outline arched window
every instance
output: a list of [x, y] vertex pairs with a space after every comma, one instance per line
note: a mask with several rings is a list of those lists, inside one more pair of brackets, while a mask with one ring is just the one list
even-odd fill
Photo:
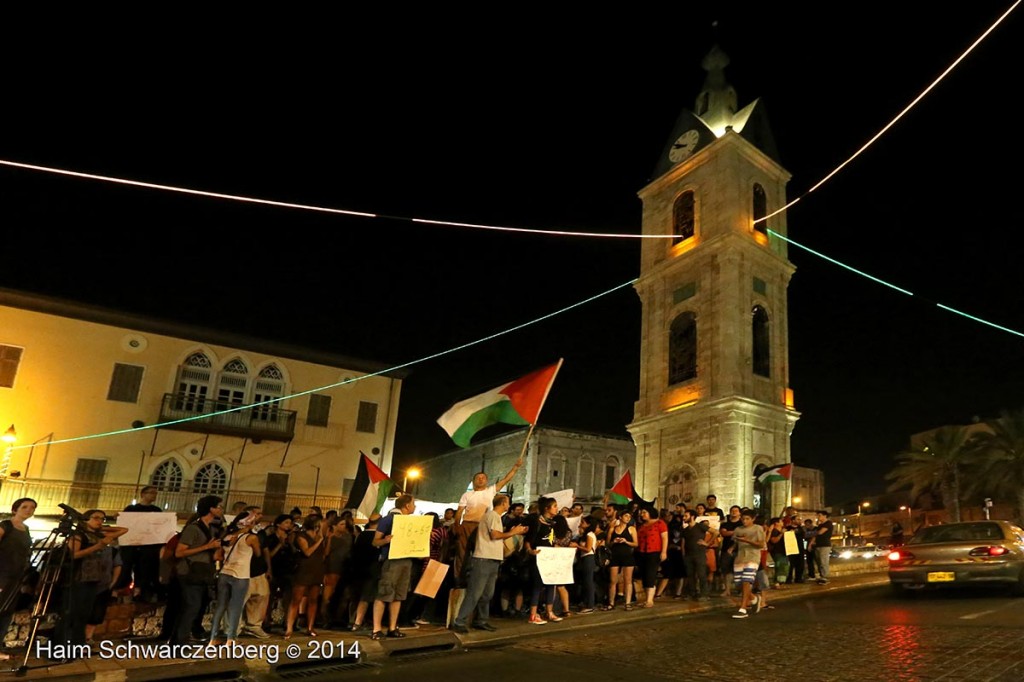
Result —
[[160, 464], [152, 473], [150, 481], [150, 485], [156, 486], [162, 492], [177, 492], [181, 490], [183, 479], [183, 472], [179, 464], [174, 459], [168, 459]]
[[606, 458], [604, 466], [604, 490], [607, 491], [615, 486], [619, 479], [619, 461], [615, 456], [610, 456]]
[[247, 399], [247, 392], [249, 379], [248, 375], [249, 371], [247, 365], [240, 359], [236, 358], [226, 363], [221, 372], [219, 379], [217, 397], [219, 407], [223, 409], [228, 406], [235, 406], [245, 404]]
[[218, 463], [208, 463], [197, 471], [195, 477], [193, 484], [193, 493], [214, 494], [223, 493], [227, 486], [227, 478], [225, 470]]
[[176, 394], [175, 409], [188, 412], [200, 413], [204, 412], [212, 378], [212, 362], [203, 352], [194, 352], [186, 358], [178, 370], [178, 378], [176, 384]]
[[697, 339], [696, 316], [694, 312], [684, 312], [673, 320], [670, 330], [669, 349], [669, 384], [675, 384], [695, 378], [697, 374]]
[[[763, 188], [759, 183], [755, 183], [753, 187], [753, 218], [756, 222], [767, 215], [767, 199], [766, 194]], [[767, 236], [767, 220], [762, 220], [754, 223], [754, 229], [759, 232]]]
[[[260, 370], [256, 382], [253, 403], [258, 404], [284, 395], [284, 376], [277, 364], [270, 364]], [[270, 422], [275, 421], [279, 415], [280, 402], [274, 402], [265, 405], [261, 405], [253, 409], [253, 419]]]
[[673, 240], [673, 244], [681, 242], [695, 235], [695, 205], [694, 192], [691, 190], [683, 193], [676, 199], [673, 209], [673, 233], [675, 237]]
[[769, 319], [767, 311], [759, 305], [754, 305], [752, 312], [752, 364], [754, 374], [765, 377], [770, 377], [770, 334]]

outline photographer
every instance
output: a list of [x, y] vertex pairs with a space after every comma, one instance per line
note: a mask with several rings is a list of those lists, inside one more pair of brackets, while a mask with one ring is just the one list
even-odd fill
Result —
[[103, 526], [106, 516], [104, 510], [92, 509], [82, 514], [81, 525], [67, 540], [67, 551], [73, 561], [72, 574], [63, 591], [65, 612], [65, 618], [61, 620], [55, 633], [58, 644], [85, 645], [87, 638], [86, 627], [99, 625], [104, 621], [112, 587], [116, 577], [114, 569], [114, 550], [111, 546], [118, 537], [128, 532], [127, 528]]

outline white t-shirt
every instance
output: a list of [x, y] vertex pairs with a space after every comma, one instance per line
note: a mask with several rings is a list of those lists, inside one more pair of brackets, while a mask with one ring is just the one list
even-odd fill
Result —
[[473, 554], [473, 558], [490, 559], [501, 561], [504, 557], [504, 540], [492, 540], [490, 536], [490, 530], [503, 532], [503, 524], [499, 515], [491, 509], [487, 509], [477, 529], [477, 539]]
[[[588, 539], [592, 538], [592, 541], [585, 542], [583, 546], [584, 548], [588, 544], [596, 549], [597, 543], [597, 537], [595, 533], [591, 531], [588, 531], [586, 537]], [[594, 550], [588, 551], [582, 549], [580, 556], [582, 557], [589, 556], [594, 554]]]
[[493, 499], [496, 494], [496, 485], [491, 485], [482, 490], [471, 490], [464, 493], [459, 502], [459, 507], [466, 507], [462, 521], [479, 522], [486, 511], [492, 509]]

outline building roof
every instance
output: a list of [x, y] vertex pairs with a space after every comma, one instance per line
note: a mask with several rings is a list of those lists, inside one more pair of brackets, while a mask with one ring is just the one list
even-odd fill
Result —
[[407, 370], [384, 371], [389, 367], [380, 363], [264, 339], [127, 313], [111, 309], [33, 293], [0, 288], [0, 305], [73, 319], [162, 335], [175, 338], [196, 341], [322, 365], [367, 373], [379, 373], [390, 378], [403, 379], [409, 374]]

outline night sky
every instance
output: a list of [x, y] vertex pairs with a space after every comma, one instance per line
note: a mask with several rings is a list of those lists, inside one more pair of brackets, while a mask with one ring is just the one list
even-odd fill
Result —
[[[431, 16], [345, 25], [315, 17], [257, 20], [248, 32], [210, 24], [184, 38], [91, 34], [80, 42], [45, 38], [35, 47], [52, 59], [26, 62], [6, 75], [0, 159], [226, 193], [377, 213], [393, 218], [363, 219], [241, 204], [0, 167], [0, 214], [6, 239], [0, 285], [397, 364], [419, 359], [532, 320], [630, 281], [639, 274], [639, 245], [633, 240], [514, 235], [409, 223], [411, 217], [547, 229], [638, 234], [642, 207], [636, 193], [647, 184], [679, 111], [692, 108], [704, 78], [699, 62], [716, 40], [732, 59], [726, 72], [743, 105], [762, 97], [790, 183], [789, 198], [801, 196], [888, 123], [1009, 8], [975, 2], [938, 17], [933, 3], [786, 3], [786, 9], [695, 11], [682, 4], [664, 14], [520, 17]], [[1019, 9], [876, 144], [787, 213], [791, 239], [917, 294], [910, 298], [791, 246], [790, 381], [801, 416], [791, 440], [794, 462], [824, 469], [829, 504], [881, 492], [893, 457], [915, 432], [1021, 406], [1024, 339], [938, 309], [935, 302], [1023, 331], [1019, 162], [1024, 153], [1015, 107], [1023, 24]], [[418, 463], [453, 446], [434, 421], [452, 403], [565, 357], [565, 364], [542, 415], [543, 424], [625, 436], [637, 395], [640, 305], [628, 287], [547, 321], [413, 367], [403, 387], [395, 465]]]

